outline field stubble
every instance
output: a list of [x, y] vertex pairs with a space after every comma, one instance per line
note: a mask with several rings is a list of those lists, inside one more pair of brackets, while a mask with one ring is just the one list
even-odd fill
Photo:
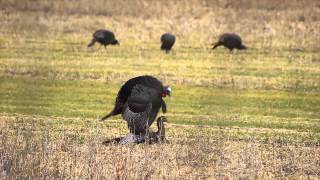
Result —
[[0, 151], [0, 168], [1, 176], [13, 179], [22, 178], [28, 178], [37, 179], [42, 178], [67, 179], [71, 178], [102, 179], [149, 178], [153, 179], [164, 178], [199, 178], [234, 179], [243, 178], [247, 179], [290, 178], [305, 177], [316, 178], [320, 175], [319, 166], [320, 157], [319, 143], [290, 140], [281, 136], [285, 132], [270, 132], [267, 137], [250, 136], [239, 138], [230, 136], [231, 129], [209, 127], [210, 134], [204, 132], [205, 127], [168, 125], [168, 144], [116, 146], [112, 145], [107, 146], [101, 145], [103, 141], [126, 132], [125, 124], [121, 125], [112, 121], [105, 126], [96, 119], [80, 119], [83, 124], [69, 123], [65, 121], [75, 120], [42, 116], [7, 116], [2, 115], [0, 136], [2, 140]]

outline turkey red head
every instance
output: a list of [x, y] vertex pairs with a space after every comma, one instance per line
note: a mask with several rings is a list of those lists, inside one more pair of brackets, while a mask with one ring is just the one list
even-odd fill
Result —
[[164, 86], [163, 91], [161, 94], [162, 97], [166, 97], [167, 95], [170, 96], [171, 96], [171, 91], [172, 91], [171, 87], [167, 86]]

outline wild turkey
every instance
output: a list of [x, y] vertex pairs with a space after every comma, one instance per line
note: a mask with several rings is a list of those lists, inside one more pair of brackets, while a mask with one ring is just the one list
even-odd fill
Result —
[[[166, 97], [166, 94], [170, 96], [171, 90], [172, 89], [168, 86], [163, 86], [162, 82], [152, 76], [144, 75], [146, 76], [139, 76], [131, 79], [126, 82], [120, 89], [117, 95], [117, 96], [113, 110], [100, 120], [104, 120], [112, 116], [114, 116], [122, 113], [125, 104], [128, 98], [131, 94], [133, 88], [138, 84], [142, 84], [142, 85], [156, 89], [159, 94], [163, 97]], [[166, 104], [161, 98], [162, 103], [161, 105], [163, 113], [167, 112], [166, 111]]]
[[105, 47], [108, 45], [119, 45], [118, 39], [117, 41], [115, 38], [115, 37], [114, 33], [108, 30], [106, 30], [100, 29], [102, 30], [97, 30], [93, 35], [93, 39], [91, 41], [88, 45], [88, 47], [90, 47], [94, 45], [96, 41], [97, 42], [98, 42]]
[[175, 36], [169, 33], [166, 33], [162, 35], [161, 38], [161, 50], [165, 50], [167, 54], [168, 53], [169, 53], [173, 46], [175, 42], [175, 38], [176, 40]]
[[129, 80], [123, 85], [118, 93], [116, 100], [115, 105], [112, 111], [100, 120], [104, 120], [110, 117], [121, 113], [124, 120], [126, 120], [131, 134], [136, 135], [144, 135], [148, 133], [148, 129], [155, 119], [161, 107], [164, 114], [166, 111], [166, 104], [162, 98], [170, 94], [171, 88], [167, 86], [163, 86], [161, 82], [157, 79], [151, 76], [139, 76]]
[[156, 143], [163, 143], [167, 142], [166, 138], [165, 137], [165, 127], [164, 122], [167, 122], [167, 120], [165, 116], [159, 116], [157, 120], [157, 130], [158, 131], [154, 132], [150, 130], [149, 133], [149, 137], [131, 134], [126, 135], [128, 136], [123, 137], [119, 137], [109, 140], [103, 142], [104, 145], [115, 144], [127, 144], [131, 142], [139, 143], [143, 143], [145, 142], [149, 144]]
[[227, 48], [231, 51], [234, 49], [237, 49], [242, 50], [247, 48], [246, 46], [242, 44], [242, 41], [239, 35], [232, 33], [223, 33], [219, 38], [218, 42], [214, 43], [213, 45], [214, 45], [212, 49], [218, 48], [217, 47], [222, 45]]

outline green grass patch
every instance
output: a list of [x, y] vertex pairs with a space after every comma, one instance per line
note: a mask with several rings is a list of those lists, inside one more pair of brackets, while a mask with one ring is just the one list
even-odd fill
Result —
[[[166, 99], [169, 111], [167, 115], [172, 123], [183, 124], [206, 125], [229, 127], [246, 127], [286, 129], [305, 131], [320, 132], [319, 121], [320, 97], [318, 93], [298, 93], [281, 91], [251, 90], [208, 88], [192, 86], [176, 85], [173, 88], [173, 93], [172, 97]], [[39, 115], [52, 116], [94, 118], [100, 117], [112, 109], [116, 95], [121, 84], [117, 83], [104, 83], [92, 81], [53, 80], [41, 79], [19, 78], [1, 77], [1, 83], [0, 96], [1, 100], [0, 107], [0, 111], [8, 113], [35, 114]]]

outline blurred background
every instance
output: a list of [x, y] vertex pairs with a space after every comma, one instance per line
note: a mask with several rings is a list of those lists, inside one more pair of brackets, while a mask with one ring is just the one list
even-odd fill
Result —
[[246, 43], [253, 47], [266, 48], [306, 48], [314, 50], [319, 49], [319, 13], [320, 3], [316, 0], [301, 1], [297, 0], [260, 0], [256, 1], [246, 0], [225, 0], [192, 0], [188, 1], [178, 0], [126, 0], [120, 1], [114, 0], [73, 0], [69, 1], [59, 0], [55, 1], [45, 0], [30, 0], [26, 1], [14, 0], [0, 0], [2, 25], [0, 31], [2, 38], [2, 47], [5, 41], [4, 37], [16, 37], [16, 41], [26, 38], [38, 38], [45, 36], [49, 39], [61, 36], [73, 37], [79, 42], [85, 36], [89, 38], [96, 28], [108, 28], [115, 32], [123, 44], [131, 42], [158, 42], [160, 35], [164, 32], [173, 32], [177, 37], [181, 46], [188, 46], [188, 43], [193, 42], [193, 46], [207, 46], [216, 40], [217, 36], [225, 32], [237, 32], [242, 36]]

